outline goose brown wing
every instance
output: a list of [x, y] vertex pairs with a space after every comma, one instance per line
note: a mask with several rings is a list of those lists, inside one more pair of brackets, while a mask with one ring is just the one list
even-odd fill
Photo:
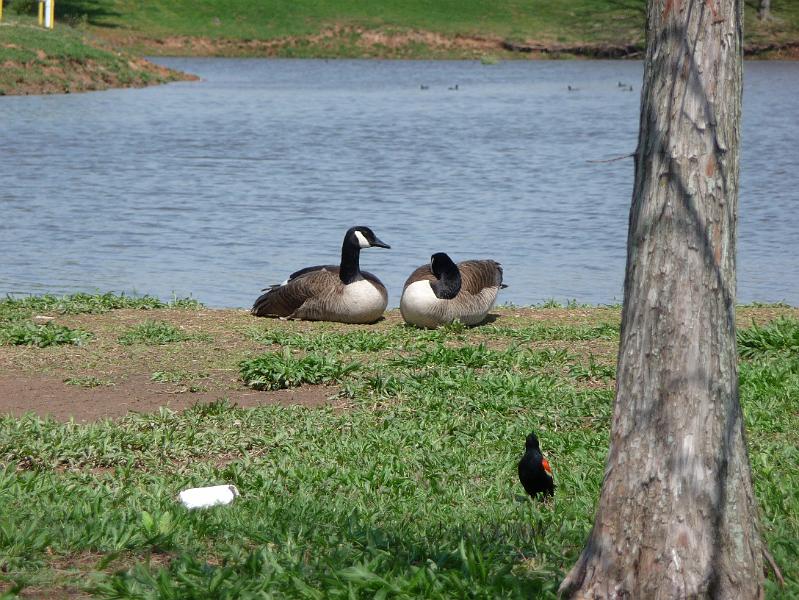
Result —
[[341, 284], [338, 274], [340, 267], [332, 266], [319, 266], [300, 270], [292, 274], [286, 283], [273, 287], [260, 296], [254, 303], [251, 313], [256, 316], [289, 317], [309, 299], [327, 292], [333, 287]]
[[268, 287], [262, 289], [261, 291], [273, 290], [280, 287], [285, 284], [300, 276], [310, 272], [324, 269], [330, 271], [340, 268], [335, 265], [316, 265], [318, 266], [307, 267], [290, 274], [288, 278], [282, 283], [269, 285]]
[[503, 270], [500, 264], [493, 260], [467, 260], [458, 264], [462, 280], [461, 289], [471, 294], [479, 294], [484, 288], [499, 287], [502, 285]]
[[438, 280], [433, 273], [429, 264], [427, 264], [419, 267], [413, 271], [404, 284], [403, 290], [413, 283], [418, 281], [429, 280], [432, 284]]

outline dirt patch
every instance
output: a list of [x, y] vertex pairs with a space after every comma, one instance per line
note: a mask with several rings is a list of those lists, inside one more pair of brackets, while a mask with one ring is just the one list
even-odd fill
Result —
[[152, 412], [164, 407], [179, 411], [198, 404], [209, 403], [223, 398], [240, 407], [253, 407], [269, 405], [298, 405], [313, 407], [329, 404], [337, 392], [337, 388], [326, 386], [310, 386], [267, 392], [257, 391], [244, 388], [231, 390], [226, 393], [177, 391], [153, 382], [146, 376], [134, 375], [125, 381], [111, 386], [88, 388], [66, 384], [62, 378], [50, 376], [0, 376], [0, 414], [19, 416], [31, 412], [41, 416], [50, 416], [60, 421], [74, 420], [78, 422], [88, 422], [124, 416], [130, 412]]
[[145, 53], [166, 55], [215, 56], [296, 56], [298, 51], [304, 56], [333, 57], [342, 56], [390, 58], [478, 58], [487, 55], [509, 58], [544, 58], [566, 54], [595, 57], [620, 57], [641, 55], [642, 46], [633, 44], [628, 45], [594, 44], [569, 45], [530, 40], [514, 43], [499, 37], [456, 34], [449, 35], [423, 30], [385, 30], [346, 26], [333, 26], [315, 34], [300, 36], [288, 36], [266, 40], [246, 40], [185, 36], [145, 37], [130, 32], [97, 30], [97, 34], [118, 45], [139, 49]]
[[[83, 422], [122, 417], [130, 412], [154, 412], [163, 406], [177, 411], [224, 398], [241, 407], [297, 404], [310, 407], [330, 405], [344, 410], [348, 405], [343, 399], [330, 400], [338, 391], [336, 387], [312, 386], [269, 392], [252, 390], [244, 386], [239, 374], [240, 362], [267, 352], [279, 351], [282, 346], [257, 341], [258, 335], [267, 332], [316, 335], [359, 331], [389, 332], [401, 326], [402, 320], [398, 309], [387, 312], [384, 319], [373, 325], [353, 325], [253, 318], [247, 310], [144, 310], [124, 309], [101, 314], [50, 314], [56, 324], [88, 331], [92, 338], [82, 346], [65, 345], [42, 348], [31, 346], [0, 346], [0, 414], [19, 416], [27, 412]], [[593, 362], [608, 366], [614, 366], [618, 349], [618, 339], [517, 341], [512, 336], [491, 332], [496, 327], [515, 329], [540, 324], [586, 327], [619, 323], [620, 308], [534, 308], [500, 307], [491, 313], [492, 318], [486, 326], [467, 329], [445, 342], [456, 346], [481, 343], [500, 351], [516, 344], [535, 350], [564, 350], [587, 367]], [[133, 328], [147, 321], [164, 321], [186, 335], [184, 341], [156, 345], [120, 343], [120, 339]], [[770, 306], [738, 308], [737, 321], [739, 328], [762, 324], [782, 315], [799, 318], [799, 308]], [[402, 351], [389, 348], [377, 353], [348, 352], [342, 359], [365, 363], [377, 358], [390, 359]]]
[[774, 60], [799, 60], [799, 42], [790, 42], [786, 43], [756, 44], [745, 45], [744, 52], [747, 57]]
[[[28, 600], [86, 600], [95, 597], [77, 586], [86, 582], [86, 577], [96, 570], [99, 562], [108, 559], [107, 555], [98, 552], [82, 551], [67, 555], [54, 555], [49, 547], [44, 551], [48, 558], [48, 563], [55, 578], [60, 583], [49, 585], [35, 585], [23, 588], [16, 597]], [[150, 552], [143, 557], [131, 552], [121, 552], [100, 571], [108, 574], [128, 568], [143, 558], [150, 567], [166, 567], [174, 557], [171, 553]], [[6, 592], [11, 588], [10, 584], [0, 583], [0, 593]]]
[[65, 586], [60, 586], [52, 588], [34, 587], [25, 588], [19, 593], [18, 597], [26, 600], [51, 600], [55, 599], [64, 600], [87, 600], [94, 597], [81, 590], [73, 587]]
[[43, 64], [26, 63], [8, 60], [4, 62], [3, 69], [10, 73], [19, 73], [12, 85], [3, 86], [3, 93], [7, 95], [31, 95], [61, 93], [74, 93], [124, 87], [140, 87], [180, 80], [198, 80], [196, 76], [176, 71], [150, 62], [144, 59], [136, 58], [127, 61], [128, 72], [115, 71], [93, 60], [82, 62], [61, 60], [57, 57], [48, 57]]
[[[431, 31], [411, 29], [388, 30], [336, 25], [315, 34], [300, 36], [286, 36], [267, 40], [217, 38], [184, 36], [147, 37], [130, 31], [97, 29], [96, 33], [115, 44], [139, 50], [146, 54], [197, 56], [286, 56], [398, 58], [480, 58], [487, 55], [499, 58], [556, 58], [562, 56], [571, 56], [591, 58], [642, 58], [645, 48], [643, 42], [617, 43], [559, 43], [548, 40], [529, 39], [513, 41], [499, 37], [461, 34], [448, 35]], [[745, 55], [784, 59], [799, 58], [799, 43], [789, 42], [768, 44], [747, 44], [744, 49]]]

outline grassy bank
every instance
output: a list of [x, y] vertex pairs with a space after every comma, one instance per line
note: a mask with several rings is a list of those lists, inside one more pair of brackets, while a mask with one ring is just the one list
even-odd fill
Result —
[[[498, 0], [490, 3], [482, 0], [383, 0], [379, 2], [352, 0], [325, 2], [318, 0], [271, 0], [260, 2], [238, 0], [154, 0], [143, 3], [136, 0], [105, 0], [101, 2], [63, 1], [65, 17], [84, 20], [115, 41], [149, 52], [174, 54], [263, 55], [267, 56], [453, 58], [584, 55], [593, 56], [618, 56], [638, 52], [644, 45], [645, 0], [569, 0], [554, 2], [547, 0]], [[752, 51], [799, 41], [799, 4], [791, 0], [772, 0], [772, 19], [758, 21], [755, 1], [745, 3], [745, 42]]]
[[[5, 20], [0, 27], [0, 94], [55, 93], [148, 85], [188, 77], [137, 58], [142, 55], [265, 56], [289, 57], [460, 58], [482, 59], [487, 62], [522, 57], [640, 57], [644, 42], [645, 0], [569, 0], [555, 3], [547, 0], [502, 0], [488, 3], [481, 0], [385, 0], [379, 3], [354, 0], [327, 2], [316, 0], [147, 0], [59, 0], [56, 4], [56, 30], [48, 33], [35, 26], [36, 2], [29, 0], [6, 0]], [[772, 18], [762, 21], [757, 18], [756, 2], [745, 3], [745, 41], [748, 55], [781, 58], [799, 58], [799, 4], [791, 0], [772, 0]]]
[[7, 10], [0, 28], [0, 95], [8, 95], [79, 92], [117, 87], [138, 87], [189, 78], [184, 74], [159, 66], [129, 53], [111, 49], [108, 44], [80, 29], [61, 25], [51, 32], [38, 27], [33, 18], [10, 15]]
[[[578, 554], [591, 525], [607, 447], [619, 322], [619, 308], [500, 308], [483, 327], [421, 331], [403, 326], [395, 310], [373, 327], [253, 319], [244, 311], [206, 310], [192, 302], [163, 302], [107, 297], [50, 298], [0, 302], [0, 386], [56, 382], [86, 423], [30, 416], [0, 416], [0, 590], [39, 597], [172, 598], [227, 598], [269, 594], [282, 597], [489, 598], [554, 597], [559, 580]], [[738, 310], [741, 393], [765, 537], [788, 582], [784, 591], [769, 581], [769, 598], [799, 595], [799, 477], [796, 473], [799, 421], [794, 402], [799, 392], [799, 310], [785, 307], [742, 307]], [[536, 430], [555, 473], [557, 493], [549, 504], [528, 501], [516, 479], [515, 465], [530, 430]], [[179, 412], [164, 410], [106, 420], [88, 418], [133, 381], [140, 388], [158, 389], [163, 404], [210, 395], [211, 400]], [[218, 483], [236, 483], [242, 495], [232, 506], [187, 513], [173, 498], [181, 488]], [[244, 393], [251, 408], [237, 408], [222, 399]], [[320, 400], [299, 406], [286, 401], [288, 392]], [[43, 330], [60, 327], [58, 339]]]

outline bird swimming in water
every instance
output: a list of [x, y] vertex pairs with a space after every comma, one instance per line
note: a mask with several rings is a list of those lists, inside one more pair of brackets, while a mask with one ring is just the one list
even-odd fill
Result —
[[531, 433], [527, 436], [525, 445], [526, 449], [524, 454], [518, 464], [518, 471], [519, 479], [527, 493], [532, 497], [542, 494], [546, 497], [554, 494], [554, 481], [549, 463], [540, 450], [539, 441], [535, 433]]

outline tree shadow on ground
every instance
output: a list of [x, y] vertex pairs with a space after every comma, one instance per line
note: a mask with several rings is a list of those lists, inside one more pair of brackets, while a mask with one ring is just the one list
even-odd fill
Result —
[[110, 28], [115, 28], [120, 26], [113, 22], [114, 18], [119, 17], [120, 13], [112, 9], [108, 2], [104, 2], [100, 0], [59, 0], [55, 5], [55, 10], [56, 18], [68, 22], [76, 23], [85, 22], [94, 26]]
[[[167, 566], [139, 562], [126, 572], [117, 572], [108, 588], [115, 590], [154, 591], [165, 584], [169, 589], [159, 591], [181, 597], [197, 597], [198, 590], [206, 590], [212, 585], [223, 595], [237, 595], [280, 593], [305, 597], [375, 597], [394, 594], [406, 597], [462, 597], [466, 589], [497, 597], [540, 597], [554, 594], [559, 579], [546, 564], [552, 557], [543, 558], [536, 550], [544, 533], [524, 522], [496, 524], [483, 527], [461, 527], [443, 524], [437, 530], [415, 535], [395, 529], [375, 526], [342, 513], [335, 519], [337, 531], [324, 550], [302, 522], [287, 523], [289, 528], [302, 533], [289, 536], [294, 546], [293, 553], [282, 552], [275, 544], [275, 532], [241, 531], [246, 539], [239, 553], [220, 564], [210, 552], [207, 556], [193, 552], [177, 552]], [[524, 574], [516, 570], [521, 564]]]

